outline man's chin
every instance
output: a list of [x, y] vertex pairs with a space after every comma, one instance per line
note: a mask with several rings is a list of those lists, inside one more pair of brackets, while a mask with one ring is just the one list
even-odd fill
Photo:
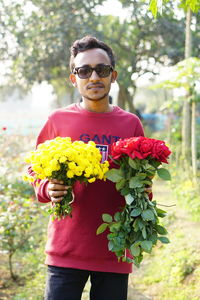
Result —
[[108, 93], [101, 96], [95, 95], [93, 97], [86, 95], [88, 96], [82, 95], [83, 97], [84, 98], [91, 101], [100, 101], [106, 98], [108, 98], [108, 94]]

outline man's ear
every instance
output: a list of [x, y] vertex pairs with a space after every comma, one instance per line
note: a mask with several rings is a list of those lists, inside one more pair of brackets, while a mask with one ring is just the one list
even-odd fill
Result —
[[118, 74], [116, 70], [115, 69], [112, 73], [111, 82], [114, 83], [117, 78]]
[[73, 75], [72, 72], [69, 77], [70, 80], [74, 87], [78, 86], [77, 85], [76, 81], [76, 77], [74, 73]]

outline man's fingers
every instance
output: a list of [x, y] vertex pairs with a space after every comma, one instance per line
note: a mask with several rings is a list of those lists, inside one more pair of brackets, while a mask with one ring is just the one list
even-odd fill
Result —
[[62, 201], [63, 197], [67, 194], [67, 190], [72, 187], [71, 186], [67, 186], [62, 183], [64, 182], [55, 179], [51, 179], [49, 182], [48, 187], [48, 194], [52, 202], [54, 202], [54, 203]]
[[149, 187], [145, 188], [145, 190], [148, 194], [152, 193], [152, 187]]
[[49, 193], [50, 197], [56, 198], [59, 197], [63, 197], [66, 193], [67, 195], [67, 191], [63, 191], [59, 190], [57, 191], [55, 190], [51, 191], [50, 189]]
[[62, 184], [50, 183], [49, 184], [48, 189], [51, 191], [63, 191], [68, 189], [69, 187], [66, 186]]
[[49, 182], [52, 183], [63, 184], [65, 182], [55, 179], [50, 179]]
[[63, 197], [59, 197], [57, 198], [51, 197], [51, 201], [54, 203], [58, 203], [62, 201], [63, 199]]

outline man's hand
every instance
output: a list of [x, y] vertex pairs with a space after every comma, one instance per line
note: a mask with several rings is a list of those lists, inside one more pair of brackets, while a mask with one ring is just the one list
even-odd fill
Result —
[[149, 194], [153, 193], [152, 192], [152, 186], [147, 187], [145, 188], [145, 192], [147, 192]]
[[[152, 194], [152, 186], [153, 182], [152, 184], [148, 186], [145, 188], [145, 192], [147, 192], [150, 200], [152, 200], [153, 195]], [[148, 177], [152, 180], [154, 177], [155, 176], [150, 176]]]
[[49, 182], [48, 187], [48, 193], [50, 198], [52, 202], [56, 203], [62, 201], [63, 197], [67, 194], [67, 190], [71, 187], [69, 186], [65, 186], [63, 182], [55, 179], [51, 179]]

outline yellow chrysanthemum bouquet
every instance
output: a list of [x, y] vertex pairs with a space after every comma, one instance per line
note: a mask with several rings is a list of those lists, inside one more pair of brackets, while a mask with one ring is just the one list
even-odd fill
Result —
[[25, 162], [30, 163], [35, 174], [34, 177], [30, 176], [25, 176], [24, 179], [30, 181], [37, 179], [56, 179], [62, 181], [66, 185], [70, 187], [67, 192], [62, 201], [53, 205], [49, 211], [53, 218], [63, 218], [66, 216], [71, 214], [72, 210], [71, 204], [73, 201], [72, 185], [77, 181], [88, 183], [92, 183], [98, 179], [105, 180], [105, 174], [109, 168], [108, 162], [101, 163], [101, 155], [99, 150], [94, 142], [90, 141], [87, 144], [81, 141], [76, 141], [72, 142], [70, 137], [57, 137], [54, 139], [45, 141], [44, 143], [38, 145], [37, 149], [29, 153], [25, 159]]

